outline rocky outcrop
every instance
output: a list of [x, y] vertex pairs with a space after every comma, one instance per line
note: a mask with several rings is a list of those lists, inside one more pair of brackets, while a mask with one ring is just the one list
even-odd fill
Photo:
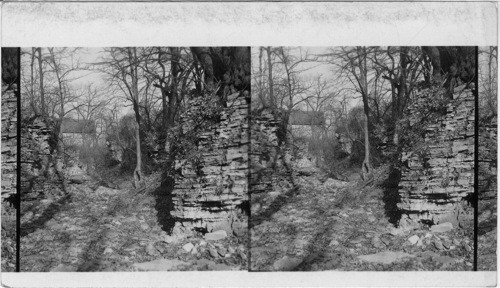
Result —
[[49, 143], [52, 132], [42, 117], [35, 117], [35, 118], [24, 121], [21, 130], [21, 148], [23, 152], [21, 155], [21, 192], [23, 200], [38, 198], [52, 190], [47, 187], [47, 180], [54, 175], [56, 168], [51, 153], [51, 149]]
[[16, 91], [13, 89], [6, 90], [8, 86], [2, 86], [2, 96], [1, 100], [2, 110], [2, 124], [1, 128], [2, 154], [2, 162], [1, 195], [3, 200], [4, 200], [16, 194], [16, 171], [17, 167], [16, 163], [17, 155], [17, 103], [18, 99], [16, 95]]
[[[425, 220], [435, 223], [450, 222], [457, 224], [471, 223], [472, 218], [472, 208], [467, 205], [467, 200], [474, 191], [474, 96], [471, 89], [455, 89], [454, 97], [444, 108], [443, 114], [424, 127], [423, 136], [423, 141], [415, 140], [413, 147], [406, 147], [402, 154], [402, 161], [405, 167], [402, 171], [401, 180], [399, 184], [399, 193], [402, 201], [397, 205], [403, 214], [400, 224], [406, 222], [414, 222]], [[422, 111], [429, 110], [423, 107], [433, 100], [428, 97], [442, 97], [443, 90], [435, 91], [431, 93], [427, 90], [419, 95], [416, 102], [409, 108], [408, 115], [412, 115], [410, 121], [410, 125], [416, 125], [422, 118]]]
[[[250, 149], [249, 128], [249, 105], [247, 92], [231, 94], [227, 98], [227, 107], [222, 107], [218, 114], [220, 117], [211, 125], [198, 134], [194, 149], [194, 156], [176, 160], [175, 167], [177, 172], [173, 194], [174, 209], [171, 213], [177, 220], [174, 230], [204, 229], [208, 232], [223, 229], [231, 233], [246, 230], [241, 228], [247, 226], [247, 218], [241, 212], [240, 208], [248, 204], [248, 186], [249, 164], [248, 154]], [[194, 114], [207, 109], [201, 98], [190, 100], [190, 109], [183, 114], [181, 121], [184, 131], [192, 131]]]
[[[2, 155], [1, 168], [2, 173], [1, 178], [1, 270], [4, 272], [10, 272], [14, 270], [16, 261], [15, 253], [16, 245], [15, 239], [16, 233], [16, 209], [19, 209], [17, 198], [17, 158], [18, 154], [17, 143], [17, 119], [18, 90], [17, 71], [13, 71], [8, 75], [5, 74], [6, 70], [17, 70], [17, 57], [14, 53], [13, 57], [5, 57], [5, 50], [16, 53], [17, 49], [8, 49], [2, 48], [2, 84], [1, 107], [2, 111], [1, 128]], [[6, 63], [6, 58], [13, 58], [10, 67], [16, 69], [10, 69]]]
[[274, 202], [280, 201], [279, 197], [282, 197], [293, 188], [291, 167], [292, 153], [282, 145], [280, 145], [279, 136], [280, 119], [267, 110], [263, 110], [252, 114], [251, 123], [251, 140], [250, 163], [250, 183], [252, 226], [259, 222], [259, 216], [266, 212]]
[[478, 157], [478, 176], [479, 200], [489, 200], [497, 198], [497, 121], [496, 117], [487, 123], [479, 123], [479, 138], [478, 144], [479, 150]]
[[274, 168], [278, 163], [279, 158], [278, 149], [278, 141], [277, 132], [279, 123], [270, 112], [265, 111], [259, 115], [254, 115], [251, 120], [251, 137], [250, 166], [251, 170], [250, 183], [250, 190], [252, 194], [255, 194], [272, 191]]

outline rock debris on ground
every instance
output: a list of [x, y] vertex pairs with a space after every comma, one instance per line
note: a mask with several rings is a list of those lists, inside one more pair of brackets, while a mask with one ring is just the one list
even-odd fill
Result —
[[448, 224], [437, 225], [433, 230], [423, 224], [413, 229], [396, 228], [385, 213], [384, 193], [383, 188], [373, 185], [359, 185], [356, 181], [346, 182], [329, 179], [322, 183], [318, 175], [305, 175], [295, 177], [296, 192], [287, 197], [280, 207], [265, 219], [256, 215], [259, 221], [251, 222], [251, 271], [306, 271], [329, 270], [352, 271], [427, 271], [438, 270], [461, 271], [472, 270], [473, 256], [472, 231], [452, 227]]
[[205, 239], [202, 234], [186, 235], [170, 235], [161, 229], [158, 223], [155, 207], [155, 197], [151, 194], [135, 194], [133, 188], [115, 189], [100, 186], [93, 190], [88, 183], [67, 185], [68, 195], [32, 202], [23, 203], [21, 249], [22, 271], [38, 272], [55, 271], [167, 271], [200, 270], [247, 270], [247, 244], [234, 236], [221, 237]]

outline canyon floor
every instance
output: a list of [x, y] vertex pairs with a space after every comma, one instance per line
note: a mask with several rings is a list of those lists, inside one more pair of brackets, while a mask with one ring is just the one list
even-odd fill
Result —
[[295, 176], [295, 188], [266, 199], [259, 198], [260, 203], [265, 203], [260, 213], [252, 214], [251, 224], [251, 271], [313, 271], [328, 270], [351, 271], [432, 271], [436, 270], [455, 271], [469, 271], [473, 269], [473, 230], [456, 227], [432, 230], [426, 225], [406, 229], [398, 228], [391, 221], [391, 207], [386, 190], [376, 184], [365, 185], [359, 180], [341, 181], [320, 177], [314, 174], [310, 175]]
[[248, 235], [223, 235], [214, 240], [208, 240], [206, 235], [199, 234], [183, 235], [170, 235], [163, 229], [158, 217], [166, 211], [158, 211], [158, 187], [139, 193], [133, 188], [130, 181], [124, 181], [116, 185], [117, 189], [101, 186], [91, 181], [78, 184], [67, 184], [65, 193], [53, 193], [45, 199], [24, 202], [22, 206], [21, 231], [21, 271], [39, 272], [52, 271], [157, 271], [218, 270], [247, 270]]
[[[160, 187], [152, 187], [139, 193], [133, 188], [130, 181], [122, 181], [110, 188], [91, 181], [67, 184], [65, 193], [54, 188], [44, 200], [23, 201], [21, 224], [21, 271], [39, 272], [52, 271], [188, 271], [222, 270], [281, 271], [323, 271], [327, 270], [348, 271], [470, 271], [473, 267], [473, 228], [447, 227], [438, 229], [423, 225], [411, 228], [397, 228], [392, 219], [390, 197], [385, 188], [374, 183], [368, 185], [358, 180], [340, 181], [311, 174], [295, 176], [294, 187], [281, 193], [270, 194], [260, 199], [261, 210], [250, 218], [250, 240], [246, 233], [237, 236], [224, 233], [207, 234], [171, 235], [162, 229], [165, 213], [161, 207]], [[487, 205], [481, 205], [479, 240], [479, 270], [496, 270], [496, 200]]]

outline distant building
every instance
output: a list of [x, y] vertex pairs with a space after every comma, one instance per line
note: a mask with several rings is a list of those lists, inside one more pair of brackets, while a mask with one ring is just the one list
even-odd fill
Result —
[[85, 141], [90, 141], [96, 132], [96, 126], [94, 121], [90, 120], [78, 120], [69, 118], [65, 118], [62, 122], [60, 130], [61, 136], [62, 134], [63, 141], [65, 145], [83, 145]]
[[325, 122], [325, 117], [323, 112], [319, 111], [310, 111], [292, 110], [289, 119], [289, 127], [291, 131], [293, 138], [307, 138], [318, 137], [324, 132]]

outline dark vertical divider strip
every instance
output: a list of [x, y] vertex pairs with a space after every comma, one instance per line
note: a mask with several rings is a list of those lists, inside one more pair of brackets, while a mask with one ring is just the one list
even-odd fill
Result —
[[474, 121], [475, 127], [474, 164], [474, 221], [474, 252], [473, 270], [477, 272], [477, 268], [478, 258], [477, 260], [478, 252], [478, 204], [479, 200], [478, 177], [478, 167], [479, 145], [478, 141], [479, 137], [479, 97], [478, 92], [479, 86], [478, 80], [479, 76], [478, 71], [478, 62], [479, 60], [478, 55], [479, 51], [476, 45], [476, 51], [475, 60], [476, 64], [475, 71], [475, 114], [474, 112], [475, 117]]
[[20, 272], [20, 222], [21, 214], [20, 216], [21, 202], [21, 87], [20, 83], [21, 73], [21, 48], [17, 48], [17, 55], [18, 59], [17, 66], [17, 78], [16, 82], [17, 88], [17, 134], [16, 145], [17, 143], [16, 164], [16, 168], [17, 172], [16, 179], [16, 219], [16, 272]]

